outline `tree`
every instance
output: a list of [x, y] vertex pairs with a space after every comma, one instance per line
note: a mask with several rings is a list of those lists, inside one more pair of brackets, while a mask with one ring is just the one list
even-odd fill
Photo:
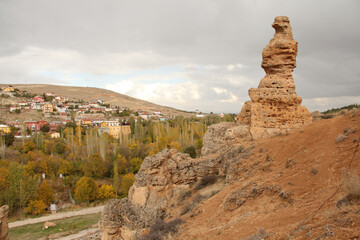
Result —
[[9, 132], [11, 133], [4, 134], [5, 145], [9, 147], [10, 146], [13, 144], [15, 138], [13, 132]]
[[66, 146], [64, 140], [62, 139], [56, 139], [55, 144], [55, 153], [59, 154], [59, 155], [64, 153], [65, 151]]
[[122, 181], [121, 186], [122, 193], [124, 196], [128, 196], [128, 192], [130, 188], [133, 184], [135, 180], [135, 177], [133, 173], [129, 173], [127, 174], [122, 177]]
[[44, 205], [49, 205], [51, 202], [55, 200], [54, 192], [52, 188], [50, 186], [45, 179], [44, 179], [40, 185], [36, 190], [35, 195], [35, 199], [43, 201], [46, 204]]
[[6, 196], [8, 204], [11, 210], [12, 211], [18, 208], [22, 208], [27, 205], [30, 199], [32, 199], [36, 190], [37, 182], [38, 178], [35, 176], [26, 176], [23, 165], [15, 162], [11, 162], [9, 170], [9, 188], [7, 192], [7, 196]]
[[140, 158], [133, 158], [130, 160], [130, 164], [132, 172], [135, 174], [139, 171], [140, 167], [141, 167], [142, 161]]
[[48, 124], [43, 124], [45, 125], [41, 126], [40, 130], [45, 133], [45, 132], [49, 132], [50, 130], [50, 125]]
[[119, 180], [120, 182], [119, 176], [118, 165], [115, 159], [114, 164], [113, 170], [114, 172], [113, 177], [113, 181], [114, 189], [116, 197], [117, 197], [118, 192]]
[[29, 204], [28, 205], [25, 209], [26, 213], [30, 214], [31, 215], [41, 215], [41, 214], [46, 212], [46, 204], [41, 200], [30, 200]]
[[27, 153], [30, 151], [32, 151], [36, 149], [36, 146], [34, 142], [32, 141], [26, 141], [23, 148], [24, 152]]
[[104, 161], [99, 154], [91, 154], [87, 162], [85, 162], [84, 169], [83, 169], [86, 176], [99, 178], [104, 176], [106, 172], [105, 163]]
[[98, 195], [98, 185], [92, 178], [83, 176], [76, 184], [75, 193], [74, 195], [76, 200], [79, 201], [86, 201], [87, 203], [96, 199]]

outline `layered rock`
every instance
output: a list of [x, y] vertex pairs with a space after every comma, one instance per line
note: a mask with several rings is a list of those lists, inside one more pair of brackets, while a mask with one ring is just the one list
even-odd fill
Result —
[[3, 205], [5, 206], [0, 207], [0, 240], [7, 240], [9, 239], [8, 234], [8, 221], [7, 216], [8, 218], [9, 207], [7, 205]]
[[296, 58], [298, 50], [298, 43], [293, 38], [292, 31], [288, 17], [281, 16], [276, 18], [272, 26], [275, 30], [274, 36], [262, 52], [262, 62], [261, 67], [265, 70], [266, 75], [260, 82], [258, 88], [253, 88], [249, 89], [249, 94], [251, 101], [246, 101], [237, 119], [241, 123], [250, 126], [250, 133], [254, 139], [273, 136], [278, 134], [285, 133], [292, 129], [301, 127], [310, 123], [312, 119], [310, 112], [303, 106], [301, 106], [302, 98], [296, 94], [294, 80], [292, 74], [293, 70], [296, 66]]

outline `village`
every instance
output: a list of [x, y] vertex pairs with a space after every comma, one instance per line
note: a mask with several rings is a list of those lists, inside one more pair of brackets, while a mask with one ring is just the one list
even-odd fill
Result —
[[[31, 135], [31, 132], [41, 131], [49, 133], [51, 138], [60, 138], [60, 129], [64, 128], [67, 123], [75, 122], [77, 126], [82, 126], [85, 128], [98, 127], [100, 133], [106, 132], [117, 139], [124, 135], [131, 134], [130, 123], [129, 118], [133, 118], [136, 123], [138, 119], [166, 122], [169, 118], [165, 116], [159, 111], [149, 113], [140, 109], [132, 110], [125, 106], [113, 106], [105, 103], [100, 99], [89, 101], [84, 101], [80, 99], [73, 99], [65, 97], [60, 94], [49, 93], [37, 94], [33, 94], [25, 91], [21, 91], [11, 86], [1, 88], [0, 96], [2, 101], [0, 107], [0, 109], [4, 109], [13, 114], [19, 114], [31, 110], [35, 110], [41, 113], [42, 119], [28, 119], [24, 121], [17, 120], [11, 121], [4, 119], [0, 123], [0, 133], [14, 133], [15, 138], [22, 138], [24, 134], [22, 134], [22, 128], [27, 131], [27, 135]], [[3, 101], [7, 99], [12, 99], [12, 101]], [[13, 131], [15, 127], [16, 131]]]

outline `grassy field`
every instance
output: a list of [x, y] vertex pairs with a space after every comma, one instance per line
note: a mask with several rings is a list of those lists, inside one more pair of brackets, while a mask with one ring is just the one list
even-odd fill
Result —
[[67, 235], [73, 234], [85, 229], [91, 228], [92, 225], [98, 223], [100, 217], [100, 213], [95, 214], [80, 216], [53, 221], [58, 225], [48, 229], [42, 229], [44, 223], [40, 223], [34, 224], [13, 228], [9, 230], [9, 238], [12, 240], [33, 240], [43, 238], [47, 236], [59, 233], [64, 233], [64, 236]]

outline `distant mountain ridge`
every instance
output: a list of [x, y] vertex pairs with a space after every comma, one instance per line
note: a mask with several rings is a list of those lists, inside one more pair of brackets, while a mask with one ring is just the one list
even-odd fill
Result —
[[[21, 90], [25, 90], [32, 93], [41, 94], [49, 92], [62, 95], [69, 98], [81, 99], [86, 101], [100, 99], [107, 104], [116, 105], [129, 108], [133, 110], [140, 109], [149, 112], [161, 111], [165, 116], [177, 116], [182, 115], [188, 117], [192, 116], [195, 114], [190, 112], [184, 111], [169, 107], [156, 104], [146, 101], [138, 99], [122, 94], [114, 92], [110, 90], [92, 87], [87, 87], [67, 86], [44, 84], [10, 84], [12, 86]], [[0, 86], [5, 86], [9, 85], [9, 84], [0, 84]]]

